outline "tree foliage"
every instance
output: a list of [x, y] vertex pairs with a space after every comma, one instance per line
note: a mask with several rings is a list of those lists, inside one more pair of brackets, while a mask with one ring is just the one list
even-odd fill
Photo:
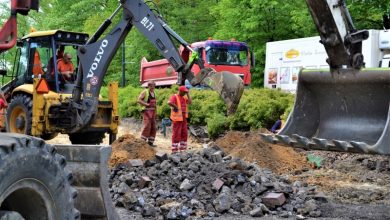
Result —
[[[204, 40], [210, 37], [217, 39], [228, 40], [232, 38], [249, 43], [248, 44], [256, 56], [256, 66], [252, 71], [252, 77], [253, 87], [261, 87], [263, 83], [263, 70], [265, 63], [265, 42], [318, 35], [304, 0], [291, 1], [279, 0], [199, 0], [195, 1], [185, 0], [180, 1], [172, 0], [154, 0], [154, 3], [147, 3], [153, 8], [160, 12], [169, 25], [188, 42]], [[18, 16], [19, 37], [29, 32], [30, 27], [40, 30], [57, 29], [86, 32], [91, 35], [95, 32], [102, 22], [104, 22], [119, 5], [118, 1], [100, 0], [84, 0], [74, 1], [52, 0], [40, 0], [40, 12], [31, 12], [29, 17]], [[127, 83], [135, 86], [139, 85], [139, 77], [140, 61], [142, 57], [152, 60], [163, 58], [152, 44], [134, 28], [125, 41], [126, 75]], [[358, 29], [382, 29], [382, 14], [390, 12], [390, 0], [346, 0], [347, 4], [353, 19]], [[120, 80], [122, 71], [122, 53], [120, 49], [112, 62], [105, 81], [114, 80]], [[3, 12], [7, 11], [8, 4], [1, 3], [0, 8]], [[1, 13], [0, 17], [2, 21], [8, 17], [9, 13]], [[113, 23], [122, 17], [120, 12]]]

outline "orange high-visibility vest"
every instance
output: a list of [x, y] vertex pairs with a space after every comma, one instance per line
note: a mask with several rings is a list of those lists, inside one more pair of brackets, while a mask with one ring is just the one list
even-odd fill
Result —
[[34, 60], [32, 72], [34, 75], [43, 74], [44, 74], [42, 67], [42, 63], [38, 51], [35, 51], [34, 56]]
[[[173, 109], [172, 107], [171, 112], [170, 119], [173, 121], [183, 121], [183, 112], [181, 107], [181, 103], [179, 97], [179, 95], [177, 94], [175, 94], [176, 99], [178, 108], [178, 110], [177, 112], [173, 111]], [[188, 105], [186, 105], [185, 114], [185, 118], [188, 118]], [[185, 96], [184, 98], [186, 100], [187, 100]]]

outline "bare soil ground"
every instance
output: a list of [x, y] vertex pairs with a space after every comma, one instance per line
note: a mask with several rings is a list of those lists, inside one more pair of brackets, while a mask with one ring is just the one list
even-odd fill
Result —
[[111, 159], [109, 163], [109, 167], [114, 167], [120, 163], [126, 163], [130, 159], [139, 159], [146, 160], [153, 159], [155, 155], [156, 151], [144, 141], [138, 138], [131, 134], [125, 134], [117, 139], [117, 140], [113, 142], [112, 147], [112, 152]]
[[[390, 206], [390, 156], [355, 154], [335, 152], [317, 151], [307, 152], [313, 154], [322, 158], [322, 168], [318, 169], [312, 169], [307, 172], [292, 176], [291, 179], [305, 181], [310, 184], [316, 185], [336, 202], [354, 204], [377, 204]], [[389, 211], [389, 219], [390, 217], [390, 209]]]
[[[134, 136], [134, 138], [139, 139], [141, 133], [142, 127], [142, 121], [140, 120], [130, 118], [126, 118], [121, 120], [118, 131], [117, 137], [119, 138], [125, 135], [130, 134]], [[168, 126], [166, 136], [163, 135], [160, 130], [157, 132], [155, 143], [153, 143], [157, 146], [153, 149], [156, 151], [161, 152], [171, 153], [171, 127]], [[60, 134], [55, 138], [46, 142], [52, 144], [72, 144], [69, 140], [68, 135]], [[190, 137], [188, 141], [188, 149], [191, 150], [198, 149], [202, 148], [202, 144], [197, 142], [195, 138]], [[108, 145], [109, 143], [107, 134], [106, 137], [103, 141], [102, 145]]]
[[[262, 141], [259, 135], [260, 131], [252, 132], [229, 132], [214, 142], [227, 153], [250, 162], [257, 162], [261, 167], [266, 167], [278, 174], [288, 177], [292, 182], [299, 181], [317, 186], [319, 190], [324, 192], [328, 199], [328, 203], [324, 203], [321, 207], [323, 215], [322, 219], [390, 219], [390, 156], [355, 154], [321, 151], [304, 151], [277, 145], [271, 145]], [[121, 122], [118, 135], [119, 139], [115, 149], [129, 152], [122, 159], [138, 157], [145, 159], [152, 155], [153, 151], [160, 151], [170, 153], [171, 139], [170, 127], [165, 138], [159, 131], [155, 143], [158, 147], [152, 148], [139, 140], [142, 124], [139, 120], [126, 119]], [[306, 160], [308, 154], [312, 154], [322, 159], [321, 168], [313, 168]], [[121, 209], [117, 209], [123, 219], [142, 219], [140, 215]], [[58, 137], [48, 142], [54, 144], [70, 144], [67, 135], [59, 135]], [[193, 150], [198, 150], [202, 148], [203, 143], [197, 143], [195, 138], [190, 138], [189, 147]], [[247, 216], [223, 216], [223, 219], [253, 219]], [[109, 140], [105, 139], [103, 144], [107, 145]]]
[[255, 162], [261, 167], [267, 168], [278, 174], [295, 173], [303, 172], [301, 170], [308, 170], [310, 167], [306, 160], [304, 153], [299, 153], [292, 148], [288, 148], [278, 145], [273, 145], [263, 141], [260, 136], [260, 132], [248, 132], [230, 131], [224, 136], [216, 140], [216, 145], [222, 148], [227, 153], [233, 156], [239, 157], [248, 162]]

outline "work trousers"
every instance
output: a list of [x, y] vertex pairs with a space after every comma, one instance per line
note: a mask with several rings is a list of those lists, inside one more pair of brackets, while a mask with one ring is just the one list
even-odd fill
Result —
[[0, 131], [5, 130], [6, 126], [6, 116], [5, 109], [1, 109], [0, 107]]
[[173, 122], [172, 135], [172, 153], [175, 153], [179, 151], [186, 151], [187, 149], [187, 142], [188, 134], [187, 123], [187, 119], [186, 121], [185, 117], [183, 121], [175, 121]]
[[156, 117], [156, 112], [153, 110], [145, 110], [143, 113], [143, 127], [141, 135], [141, 139], [153, 144], [154, 140], [155, 142], [156, 130], [156, 120], [155, 115]]

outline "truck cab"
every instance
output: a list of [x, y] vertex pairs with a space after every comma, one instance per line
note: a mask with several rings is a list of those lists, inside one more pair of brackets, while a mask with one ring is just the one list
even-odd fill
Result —
[[[234, 40], [230, 41], [212, 40], [207, 40], [207, 41], [192, 43], [191, 47], [199, 53], [203, 61], [206, 68], [212, 68], [219, 72], [224, 71], [228, 71], [233, 73], [239, 75], [244, 82], [244, 86], [249, 86], [251, 82], [251, 75], [250, 71], [252, 62], [250, 58], [254, 56], [250, 52], [248, 47], [246, 43], [242, 42], [238, 42]], [[200, 71], [199, 66], [195, 65], [192, 70], [194, 73], [198, 73]]]
[[[210, 39], [206, 41], [196, 42], [190, 45], [191, 48], [198, 53], [204, 64], [204, 68], [214, 68], [217, 72], [228, 71], [238, 75], [243, 81], [245, 86], [249, 86], [251, 83], [251, 74], [250, 70], [254, 65], [254, 55], [250, 51], [246, 43], [242, 42], [238, 42], [234, 40], [230, 41], [214, 40]], [[155, 81], [157, 86], [170, 86], [177, 83], [177, 74], [166, 59], [164, 59], [153, 61], [148, 61], [144, 57], [141, 62], [140, 78], [140, 82], [143, 87], [146, 87], [148, 81], [152, 80]], [[188, 62], [189, 58], [191, 55], [191, 51], [187, 50], [182, 46], [179, 49], [180, 54], [185, 62]], [[191, 70], [196, 75], [200, 72], [200, 68], [198, 65], [194, 65]]]

